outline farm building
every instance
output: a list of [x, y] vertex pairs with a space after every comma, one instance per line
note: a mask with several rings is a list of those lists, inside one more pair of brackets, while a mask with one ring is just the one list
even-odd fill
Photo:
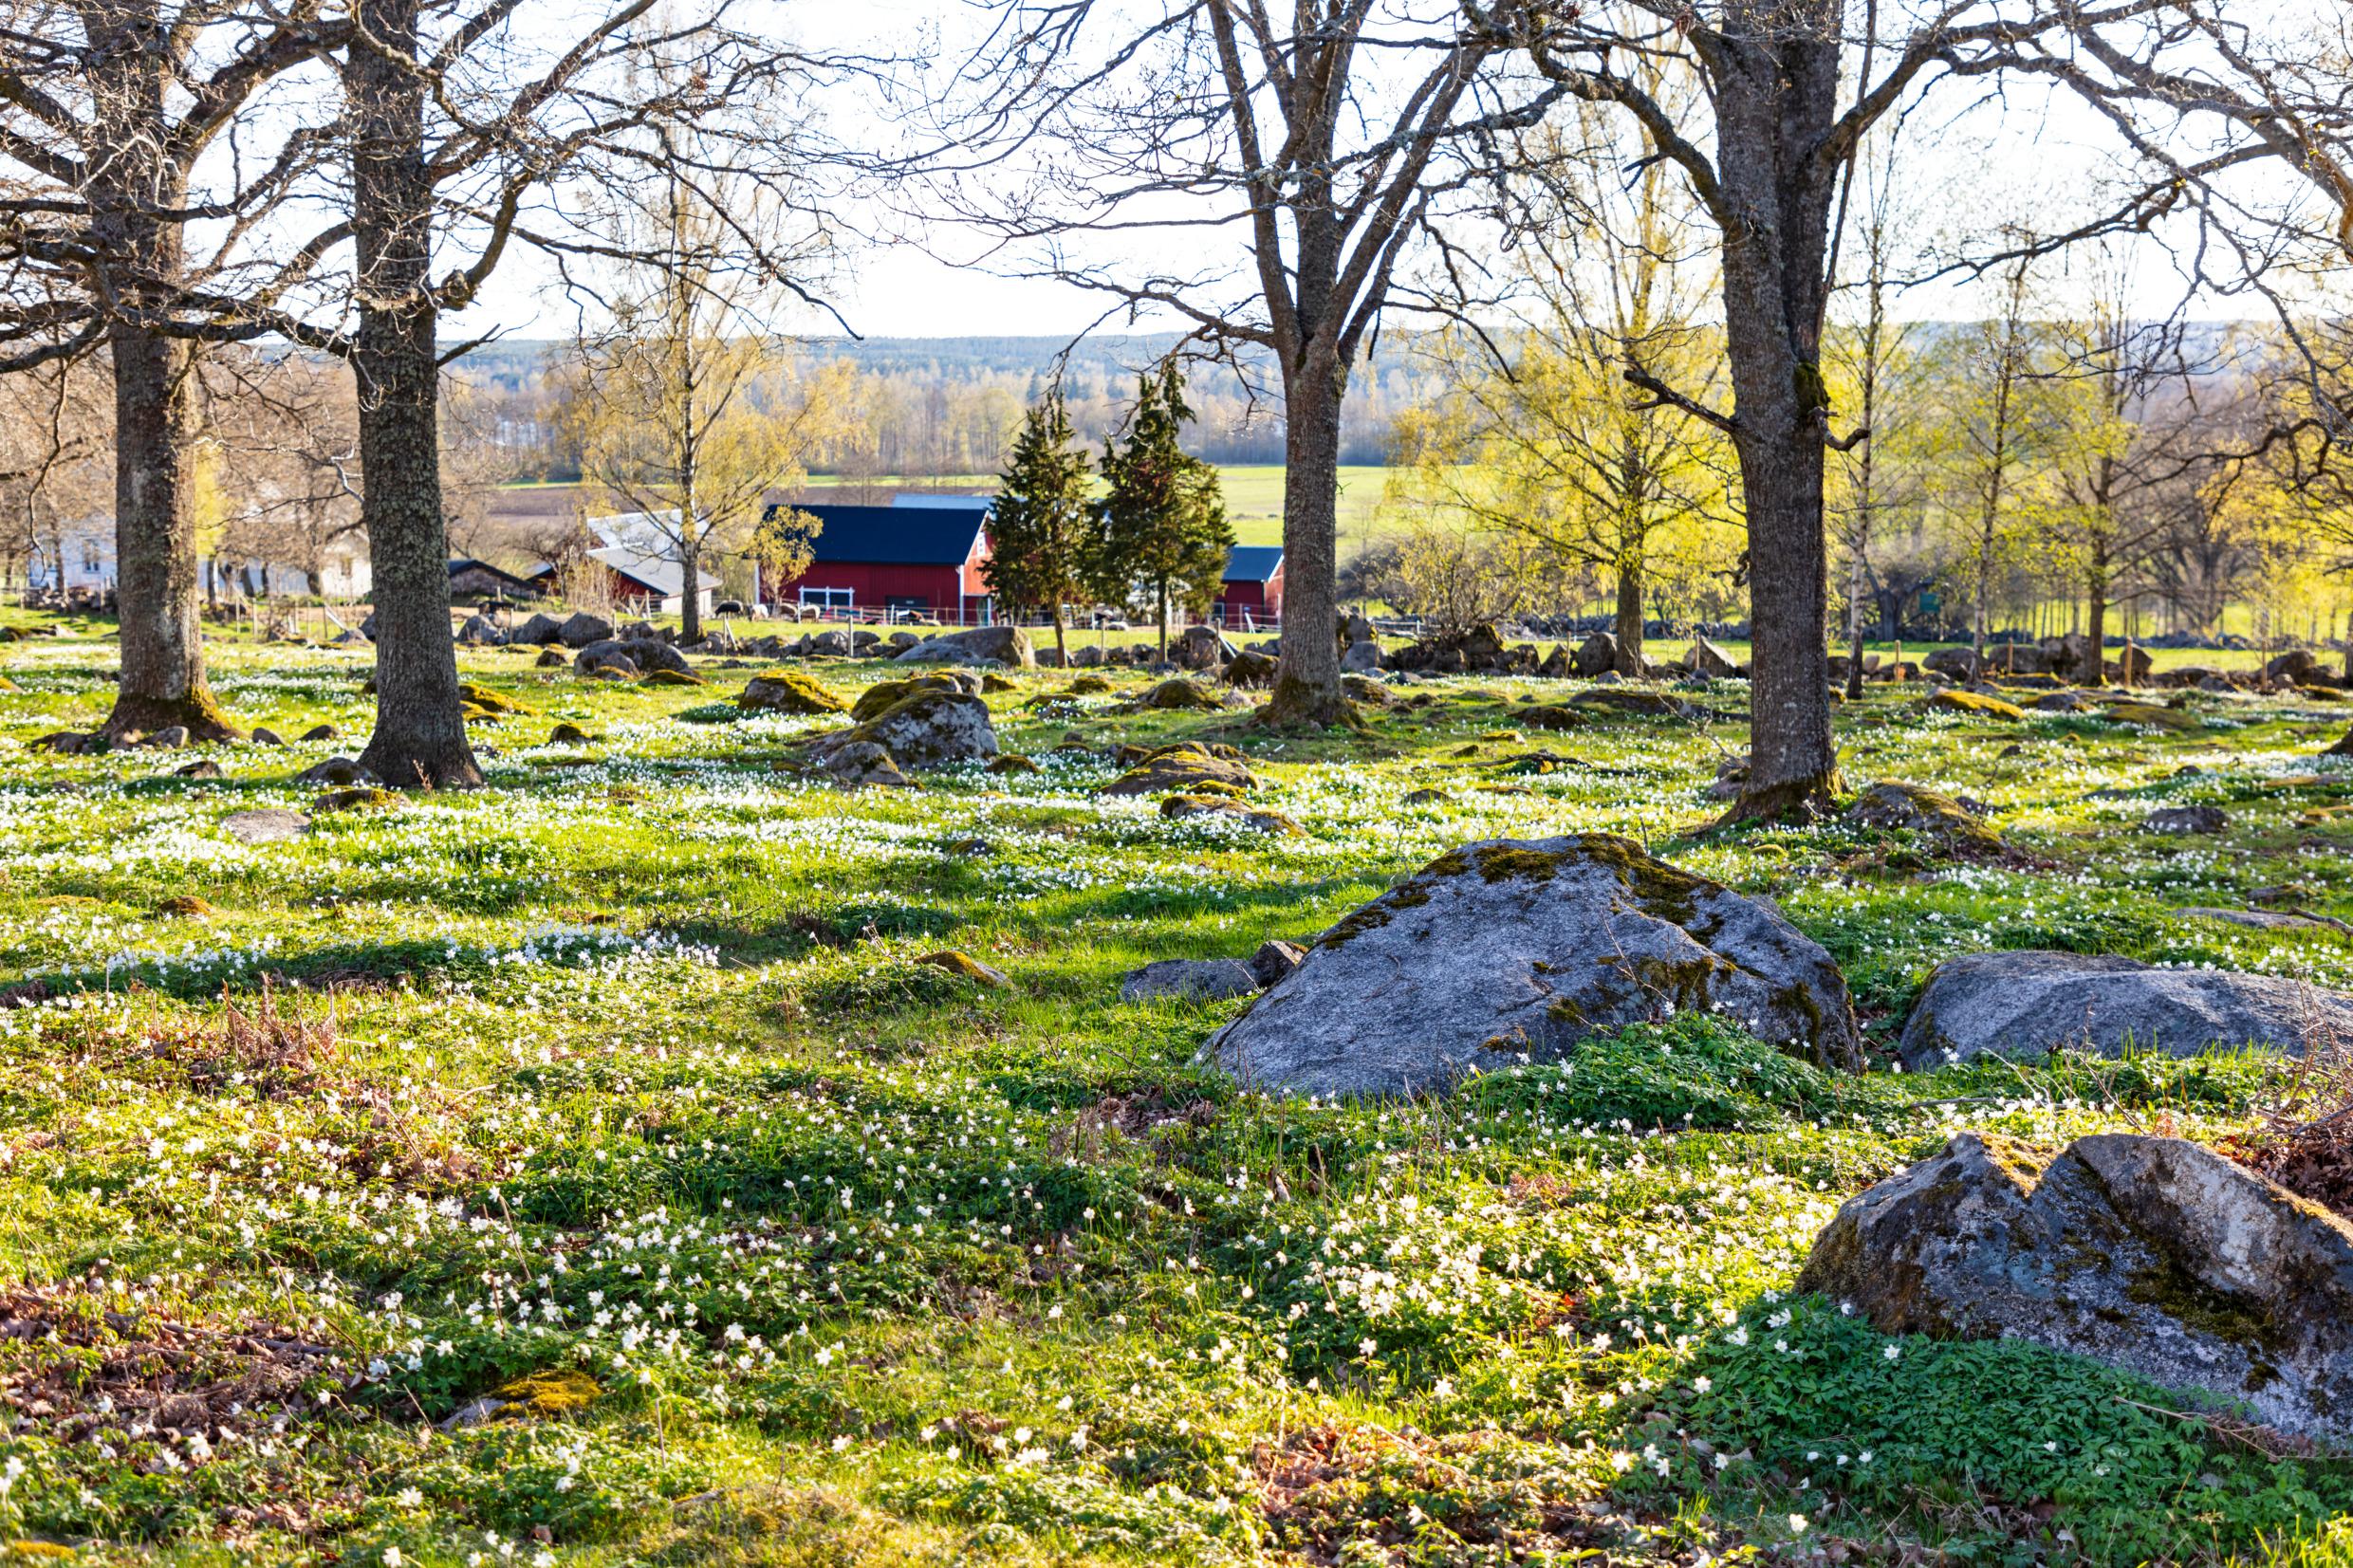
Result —
[[[641, 613], [676, 614], [683, 612], [685, 570], [677, 559], [676, 512], [629, 513], [586, 519], [586, 526], [602, 543], [585, 554], [607, 568], [612, 603]], [[697, 570], [699, 613], [712, 614], [720, 579], [707, 570]]]
[[452, 557], [448, 563], [451, 595], [454, 600], [533, 598], [541, 592], [539, 585], [528, 578], [508, 572], [489, 563], [472, 558]]
[[1247, 630], [1261, 622], [1279, 621], [1283, 590], [1283, 549], [1279, 546], [1235, 546], [1231, 549], [1221, 586], [1212, 612], [1223, 626]]
[[901, 494], [890, 506], [805, 505], [789, 508], [817, 518], [821, 528], [811, 543], [813, 558], [807, 569], [788, 582], [777, 581], [764, 568], [760, 586], [763, 603], [786, 603], [843, 616], [871, 609], [888, 614], [918, 613], [953, 622], [976, 623], [989, 619], [991, 604], [983, 570], [991, 550], [987, 526], [992, 497]]
[[[323, 597], [347, 599], [364, 597], [373, 581], [364, 540], [344, 539], [325, 550], [315, 571], [283, 561], [212, 557], [203, 562], [203, 587], [209, 597], [284, 598]], [[28, 586], [37, 592], [57, 592], [79, 597], [102, 597], [113, 593], [118, 581], [115, 528], [113, 518], [99, 515], [35, 535], [26, 566]]]

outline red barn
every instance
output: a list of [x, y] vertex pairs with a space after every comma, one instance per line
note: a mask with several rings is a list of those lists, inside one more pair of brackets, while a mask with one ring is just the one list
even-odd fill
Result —
[[1235, 546], [1231, 549], [1218, 597], [1214, 606], [1214, 614], [1228, 629], [1249, 629], [1257, 624], [1279, 622], [1283, 591], [1283, 549], [1279, 546]]
[[973, 496], [901, 496], [892, 506], [811, 505], [770, 508], [770, 516], [789, 508], [819, 520], [809, 568], [787, 582], [777, 581], [764, 567], [760, 590], [763, 603], [789, 603], [841, 615], [865, 611], [919, 612], [952, 622], [979, 623], [989, 618], [991, 603], [983, 569], [991, 552], [986, 526], [992, 498]]

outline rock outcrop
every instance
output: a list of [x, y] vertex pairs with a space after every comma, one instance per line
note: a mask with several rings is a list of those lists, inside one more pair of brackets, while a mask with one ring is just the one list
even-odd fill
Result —
[[1853, 1305], [1884, 1332], [1964, 1338], [2016, 1337], [2126, 1369], [2172, 1390], [2207, 1391], [2246, 1406], [2258, 1420], [2286, 1431], [2339, 1442], [2353, 1437], [2353, 1227], [2194, 1142], [2116, 1134], [2081, 1138], [2046, 1165], [2026, 1147], [2006, 1139], [1961, 1133], [1941, 1153], [1845, 1203], [1817, 1242], [1798, 1285]]
[[999, 747], [987, 706], [980, 698], [961, 692], [935, 689], [918, 692], [850, 729], [825, 733], [811, 743], [811, 757], [827, 766], [834, 752], [865, 743], [880, 747], [899, 767], [923, 769], [970, 761], [987, 761], [998, 755]]
[[2186, 1057], [2214, 1046], [2254, 1045], [2299, 1055], [2315, 1037], [2353, 1037], [2353, 997], [2284, 977], [2214, 970], [2160, 968], [2124, 957], [2029, 950], [1973, 954], [1949, 960], [1936, 968], [1905, 1024], [1899, 1051], [1907, 1067], [1923, 1067], [1992, 1054], [2031, 1060], [2066, 1046], [2116, 1057], [2132, 1047]]
[[1022, 668], [1036, 668], [1035, 649], [1028, 634], [1017, 626], [999, 625], [973, 628], [929, 637], [893, 655], [897, 663], [997, 664]]
[[1764, 1038], [1837, 1065], [1859, 1061], [1860, 1044], [1845, 986], [1829, 955], [1769, 906], [1654, 858], [1627, 839], [1597, 834], [1531, 841], [1488, 840], [1454, 850], [1325, 932], [1303, 963], [1209, 1046], [1219, 1065], [1248, 1082], [1321, 1095], [1364, 1096], [1444, 1092], [1472, 1072], [1556, 1057], [1592, 1034], [1681, 1010], [1718, 1009]]

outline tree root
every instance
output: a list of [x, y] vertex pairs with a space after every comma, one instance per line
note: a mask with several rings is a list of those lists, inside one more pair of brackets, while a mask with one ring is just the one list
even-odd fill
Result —
[[1712, 832], [1752, 823], [1771, 824], [1810, 823], [1834, 816], [1840, 783], [1836, 768], [1810, 778], [1766, 784], [1751, 784], [1713, 826]]
[[193, 742], [220, 742], [244, 738], [207, 686], [199, 682], [182, 698], [166, 698], [120, 692], [99, 733], [117, 740], [131, 734], [150, 735], [174, 727], [184, 727]]
[[486, 780], [470, 747], [461, 743], [454, 751], [445, 749], [436, 754], [424, 754], [420, 749], [386, 739], [380, 731], [358, 759], [359, 766], [389, 787], [413, 790], [469, 789], [481, 787]]
[[1361, 731], [1367, 727], [1357, 705], [1336, 688], [1328, 690], [1285, 673], [1280, 673], [1267, 704], [1255, 711], [1254, 722], [1262, 726], [1281, 728], [1304, 727], [1324, 728], [1340, 727]]

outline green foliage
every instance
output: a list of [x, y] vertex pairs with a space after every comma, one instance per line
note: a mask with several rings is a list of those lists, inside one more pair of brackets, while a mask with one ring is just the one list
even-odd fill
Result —
[[1102, 530], [1089, 575], [1098, 591], [1114, 602], [1139, 601], [1154, 609], [1164, 647], [1169, 609], [1207, 610], [1220, 584], [1234, 536], [1226, 516], [1215, 468], [1187, 454], [1180, 444], [1183, 426], [1194, 416], [1184, 398], [1184, 377], [1173, 359], [1155, 375], [1139, 378], [1138, 397], [1121, 440], [1107, 447], [1102, 469], [1109, 490], [1102, 506]]
[[[1757, 1307], [1693, 1360], [1691, 1374], [1705, 1383], [1685, 1412], [1690, 1430], [1719, 1452], [1751, 1455], [1743, 1466], [1774, 1467], [1825, 1493], [1900, 1512], [1924, 1498], [1976, 1496], [2016, 1508], [2047, 1500], [2091, 1561], [2133, 1564], [2196, 1546], [2221, 1553], [2254, 1551], [2268, 1536], [2313, 1528], [2353, 1507], [2353, 1467], [2344, 1462], [2270, 1459], [2183, 1414], [2184, 1398], [2097, 1363], [2013, 1340], [1944, 1342], [1915, 1337], [1890, 1339], [1818, 1297]], [[2182, 1512], [2150, 1510], [2159, 1497]]]
[[1102, 546], [1098, 510], [1090, 502], [1091, 475], [1088, 455], [1074, 444], [1072, 425], [1059, 385], [1028, 411], [1000, 482], [990, 523], [992, 556], [985, 569], [991, 591], [1010, 607], [1051, 614], [1059, 647], [1064, 636], [1064, 606], [1083, 598], [1089, 565]]
[[1462, 1091], [1464, 1103], [1483, 1107], [1543, 1101], [1579, 1121], [1637, 1131], [1658, 1129], [1727, 1129], [1763, 1125], [1819, 1108], [1835, 1098], [1827, 1075], [1713, 1016], [1685, 1014], [1661, 1024], [1640, 1024], [1581, 1042], [1559, 1065], [1485, 1075]]

